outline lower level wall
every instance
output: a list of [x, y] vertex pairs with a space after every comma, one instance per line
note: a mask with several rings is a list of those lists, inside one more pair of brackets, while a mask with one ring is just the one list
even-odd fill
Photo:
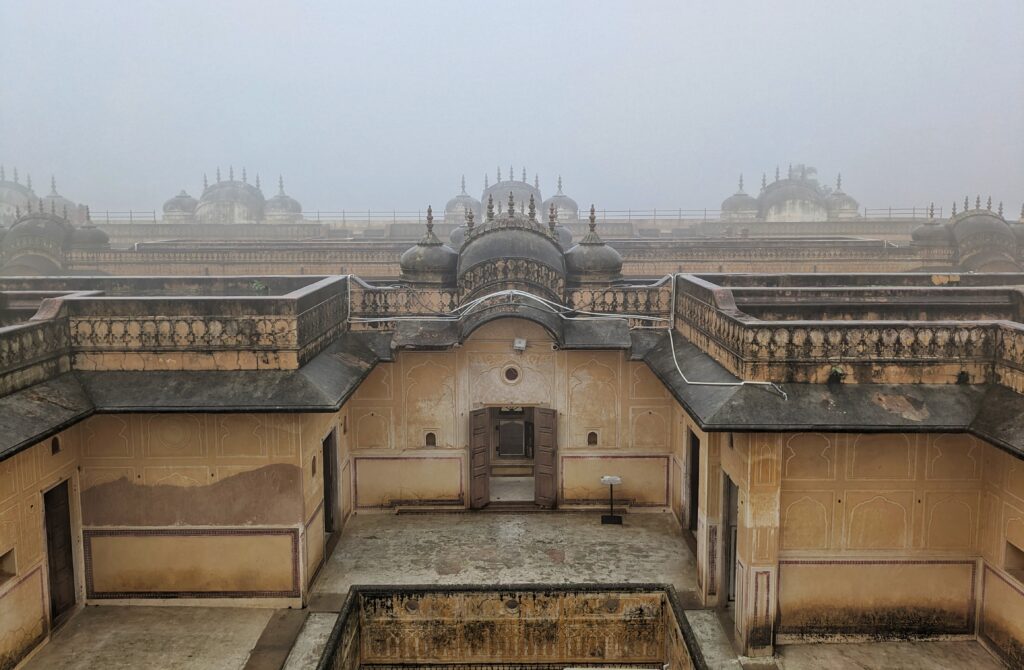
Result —
[[664, 507], [670, 505], [671, 454], [643, 455], [591, 454], [586, 455], [568, 454], [560, 457], [560, 504], [608, 504], [609, 488], [599, 482], [603, 475], [619, 475], [623, 483], [615, 488], [615, 500], [627, 500], [638, 507]]
[[463, 505], [467, 499], [464, 482], [464, 462], [462, 451], [444, 455], [424, 455], [412, 453], [393, 456], [353, 456], [353, 486], [356, 508], [384, 508], [402, 505]]
[[953, 635], [973, 635], [975, 631], [975, 589], [978, 561], [972, 560], [883, 559], [841, 560], [825, 558], [779, 561], [779, 618], [776, 642], [782, 643], [827, 637], [865, 637]]
[[46, 593], [44, 583], [43, 567], [40, 565], [18, 578], [13, 578], [0, 587], [0, 669], [7, 670], [14, 667], [36, 646], [44, 640], [48, 632]]
[[1008, 576], [1003, 572], [985, 563], [983, 571], [983, 600], [979, 630], [979, 635], [1004, 658], [1010, 667], [1024, 667], [1024, 588], [1020, 582]]
[[300, 566], [300, 534], [297, 528], [129, 528], [107, 529], [87, 528], [83, 530], [85, 565], [86, 596], [91, 600], [155, 598], [273, 598], [300, 599], [302, 594]]

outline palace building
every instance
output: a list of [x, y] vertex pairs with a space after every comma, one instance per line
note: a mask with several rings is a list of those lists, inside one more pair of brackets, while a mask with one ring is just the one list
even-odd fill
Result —
[[[752, 197], [739, 188], [710, 219], [676, 221], [580, 209], [562, 188], [543, 200], [539, 180], [499, 178], [476, 199], [463, 188], [438, 215], [362, 230], [311, 219], [283, 187], [270, 200], [246, 176], [206, 184], [198, 199], [182, 191], [150, 222], [108, 221], [83, 208], [80, 220], [15, 182], [0, 182], [0, 198], [15, 203], [0, 253], [0, 668], [56, 665], [69, 647], [60, 637], [110, 611], [134, 626], [131, 611], [158, 604], [221, 609], [220, 626], [266, 612], [254, 635], [234, 637], [247, 667], [739, 667], [738, 659], [786, 657], [824, 642], [943, 641], [980, 664], [1024, 666], [1024, 224], [977, 196], [947, 217], [930, 205], [908, 217], [873, 218], [840, 189], [820, 186], [812, 168], [797, 166]], [[622, 528], [599, 524], [610, 500]], [[610, 492], [603, 476], [622, 478]]]

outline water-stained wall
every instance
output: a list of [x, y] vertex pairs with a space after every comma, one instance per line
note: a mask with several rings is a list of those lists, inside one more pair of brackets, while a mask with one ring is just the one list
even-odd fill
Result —
[[283, 601], [301, 602], [311, 576], [322, 562], [324, 553], [322, 441], [337, 421], [337, 414], [136, 414], [92, 416], [80, 425], [84, 563], [87, 598], [94, 600], [122, 600], [128, 598], [257, 598], [270, 605]]
[[[559, 497], [561, 504], [596, 504], [605, 502], [608, 490], [599, 484], [601, 474], [622, 474], [624, 483], [619, 493], [640, 506], [667, 506], [671, 503], [672, 447], [675, 402], [643, 362], [630, 361], [622, 351], [563, 351], [555, 348], [551, 337], [540, 325], [517, 319], [502, 319], [481, 326], [459, 349], [441, 352], [400, 352], [393, 363], [380, 363], [352, 397], [349, 410], [357, 508], [387, 507], [399, 504], [444, 504], [462, 506], [468, 502], [466, 454], [470, 413], [474, 409], [487, 406], [540, 406], [558, 409]], [[512, 345], [515, 338], [526, 339], [526, 351], [514, 352]], [[431, 434], [436, 447], [427, 447]]]

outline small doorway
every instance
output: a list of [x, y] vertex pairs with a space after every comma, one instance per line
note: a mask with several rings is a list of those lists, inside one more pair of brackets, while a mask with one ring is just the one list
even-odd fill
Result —
[[75, 583], [69, 491], [68, 481], [66, 480], [43, 494], [44, 516], [50, 595], [50, 622], [52, 628], [62, 622], [75, 606]]
[[535, 499], [535, 436], [533, 416], [533, 408], [525, 407], [503, 407], [491, 409], [494, 421], [496, 442], [490, 469], [490, 503], [533, 503]]
[[556, 435], [557, 413], [549, 408], [508, 406], [485, 408], [472, 411], [470, 429], [471, 507], [479, 509], [491, 504], [508, 505], [536, 504], [547, 509], [555, 506]]
[[689, 437], [689, 456], [688, 460], [689, 476], [688, 519], [688, 529], [696, 536], [698, 525], [698, 513], [700, 482], [700, 438], [691, 431], [688, 431]]
[[729, 476], [724, 476], [724, 497], [726, 517], [724, 538], [725, 542], [726, 570], [725, 580], [727, 588], [727, 597], [726, 608], [735, 607], [738, 565], [737, 546], [738, 524], [738, 510], [739, 498], [738, 489]]
[[338, 499], [337, 460], [337, 429], [335, 428], [322, 440], [322, 448], [321, 461], [323, 469], [323, 518], [325, 535], [329, 535], [335, 531], [338, 512], [337, 503]]

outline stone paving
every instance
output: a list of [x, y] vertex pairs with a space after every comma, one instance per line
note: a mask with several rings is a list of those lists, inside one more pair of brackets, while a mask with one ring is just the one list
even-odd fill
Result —
[[250, 652], [273, 613], [273, 609], [172, 606], [156, 607], [112, 606], [87, 607], [73, 616], [25, 666], [23, 670], [46, 670], [57, 668], [64, 670], [171, 669], [236, 670], [244, 665]]
[[655, 512], [627, 514], [624, 526], [601, 526], [599, 513], [489, 513], [384, 515], [380, 514], [357, 515], [348, 522], [338, 545], [314, 584], [314, 593], [345, 593], [352, 584], [476, 584], [657, 582], [673, 584], [684, 601], [692, 601], [696, 582], [696, 562], [680, 533], [678, 525], [669, 513]]
[[777, 647], [777, 666], [782, 670], [885, 670], [891, 669], [910, 670], [997, 670], [1006, 667], [977, 642], [969, 641], [910, 641], [831, 644], [790, 645]]

